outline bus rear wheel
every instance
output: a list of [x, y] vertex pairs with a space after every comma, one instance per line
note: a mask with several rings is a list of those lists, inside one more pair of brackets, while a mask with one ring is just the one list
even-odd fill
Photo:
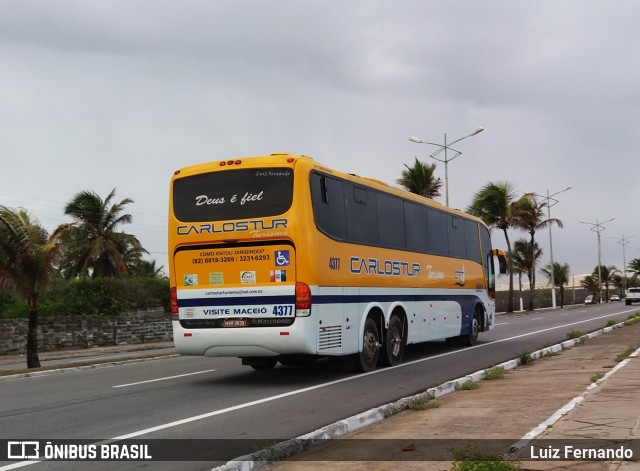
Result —
[[376, 324], [372, 318], [368, 318], [365, 322], [364, 328], [362, 350], [359, 354], [356, 366], [357, 370], [364, 372], [373, 371], [376, 367], [379, 359], [380, 337], [379, 331]]
[[382, 359], [385, 365], [390, 366], [396, 366], [402, 362], [406, 342], [406, 338], [404, 338], [404, 328], [402, 319], [397, 316], [393, 316], [390, 320], [388, 328], [386, 332]]
[[277, 359], [274, 359], [266, 357], [264, 358], [242, 358], [242, 365], [248, 365], [252, 368], [257, 371], [266, 371], [271, 370], [277, 365], [278, 361]]

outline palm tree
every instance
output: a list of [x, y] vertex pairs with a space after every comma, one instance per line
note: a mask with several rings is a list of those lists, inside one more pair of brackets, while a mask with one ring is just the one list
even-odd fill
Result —
[[530, 287], [529, 305], [528, 309], [533, 311], [534, 305], [535, 285], [531, 283], [534, 278], [534, 274], [536, 263], [542, 255], [542, 250], [535, 241], [533, 247], [530, 242], [523, 238], [515, 240], [513, 252], [514, 264], [518, 265], [513, 267], [516, 271], [521, 270], [526, 274], [529, 281]]
[[131, 266], [130, 270], [130, 274], [134, 276], [153, 278], [160, 279], [165, 278], [164, 268], [163, 266], [157, 267], [155, 260], [148, 261], [146, 260], [140, 260], [139, 262]]
[[624, 296], [625, 290], [626, 281], [622, 274], [618, 269], [616, 273], [612, 275], [612, 283], [615, 288], [617, 288], [618, 294], [622, 297]]
[[[570, 272], [570, 268], [567, 263], [561, 264], [557, 262], [553, 262], [553, 279], [554, 283], [558, 284], [560, 288], [560, 307], [563, 308], [564, 292], [564, 286], [569, 283]], [[546, 275], [551, 284], [552, 279], [551, 274], [551, 264], [549, 263], [542, 269], [542, 273]]]
[[401, 177], [395, 181], [408, 191], [432, 199], [441, 196], [440, 191], [442, 184], [441, 178], [434, 178], [434, 174], [436, 166], [435, 164], [429, 165], [419, 161], [416, 156], [414, 166], [410, 167], [405, 164], [406, 169], [402, 171]]
[[39, 297], [45, 290], [50, 280], [55, 276], [56, 259], [60, 250], [59, 236], [69, 227], [65, 225], [59, 226], [50, 236], [45, 229], [23, 209], [13, 210], [0, 205], [0, 290], [17, 292], [26, 299], [28, 307], [27, 358], [27, 368], [34, 368], [40, 367], [38, 352], [38, 338], [37, 333], [38, 321]]
[[135, 236], [121, 232], [117, 232], [118, 227], [132, 222], [132, 216], [128, 214], [121, 214], [127, 204], [132, 203], [132, 199], [126, 198], [118, 203], [111, 203], [116, 194], [114, 188], [104, 200], [94, 192], [84, 191], [76, 194], [70, 202], [65, 206], [65, 214], [72, 216], [75, 220], [72, 229], [66, 234], [64, 259], [61, 269], [65, 277], [70, 278], [78, 276], [117, 276], [128, 273], [130, 265], [140, 261], [142, 254], [148, 253]]
[[580, 282], [582, 287], [588, 290], [594, 297], [594, 298], [599, 300], [600, 296], [600, 285], [596, 277], [589, 275], [584, 277], [582, 281]]
[[466, 211], [476, 216], [483, 220], [490, 227], [495, 227], [503, 231], [507, 246], [507, 252], [509, 268], [509, 294], [508, 299], [507, 312], [513, 312], [513, 262], [511, 245], [508, 233], [508, 229], [514, 226], [513, 211], [515, 190], [512, 184], [508, 182], [490, 182], [478, 191], [475, 195], [472, 203]]
[[604, 285], [605, 289], [605, 301], [609, 303], [609, 286], [613, 283], [614, 279], [614, 274], [619, 271], [615, 266], [611, 266], [599, 265], [601, 266], [596, 266], [592, 275], [594, 279], [599, 280], [600, 286]]
[[527, 272], [526, 267], [524, 248], [519, 242], [521, 241], [525, 243], [527, 242], [523, 239], [519, 239], [514, 245], [514, 249], [512, 255], [512, 265], [514, 273], [518, 275], [519, 301], [520, 299], [520, 310], [523, 310], [523, 298], [522, 294], [523, 290], [522, 279], [522, 275]]
[[[535, 234], [537, 230], [545, 228], [555, 223], [561, 228], [563, 227], [562, 221], [556, 218], [547, 219], [544, 210], [547, 205], [545, 202], [539, 202], [534, 198], [532, 194], [526, 194], [516, 202], [514, 206], [514, 217], [515, 221], [514, 225], [528, 232], [530, 236], [530, 243], [532, 247], [535, 245]], [[532, 275], [529, 279], [530, 283], [530, 289], [532, 293], [535, 288], [535, 279], [536, 273], [535, 262], [532, 271]], [[529, 309], [533, 310], [533, 298], [531, 296]]]
[[628, 263], [627, 270], [628, 272], [632, 272], [632, 275], [635, 277], [640, 276], [640, 258], [635, 258]]

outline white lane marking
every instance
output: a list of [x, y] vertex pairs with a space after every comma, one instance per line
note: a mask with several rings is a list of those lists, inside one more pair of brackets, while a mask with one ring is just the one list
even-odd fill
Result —
[[131, 386], [148, 383], [167, 380], [177, 378], [206, 373], [216, 371], [216, 369], [207, 370], [172, 376], [166, 377], [131, 383], [119, 385], [114, 385], [113, 388], [119, 388]]
[[[360, 374], [300, 389], [295, 390], [275, 396], [256, 400], [230, 407], [213, 411], [141, 430], [109, 439], [106, 441], [116, 441], [129, 439], [211, 417], [265, 403], [329, 386], [388, 371], [394, 369], [431, 360], [474, 349], [481, 348], [494, 344], [508, 341], [578, 324], [610, 317], [611, 313], [603, 316], [574, 322], [554, 327], [544, 329], [486, 343], [465, 348], [464, 350], [458, 350], [416, 360], [395, 366]], [[0, 467], [0, 471], [7, 471], [42, 462], [40, 461], [24, 461]], [[623, 314], [627, 312], [634, 312], [637, 310], [628, 310], [618, 314]]]
[[542, 317], [537, 317], [535, 318], [530, 319], [532, 320], [540, 320], [545, 318]]

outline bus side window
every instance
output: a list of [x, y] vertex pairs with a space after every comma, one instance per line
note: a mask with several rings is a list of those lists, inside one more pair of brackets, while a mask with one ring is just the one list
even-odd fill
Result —
[[316, 173], [311, 173], [311, 192], [314, 214], [317, 227], [326, 234], [339, 240], [344, 240], [346, 236], [346, 220], [343, 190], [343, 185], [342, 181]]
[[365, 187], [360, 187], [345, 181], [343, 185], [346, 196], [351, 200], [347, 202], [346, 211], [347, 238], [349, 241], [371, 245], [376, 245], [379, 243], [378, 236], [378, 223], [376, 199], [376, 195], [374, 191]]
[[429, 252], [436, 255], [449, 256], [449, 245], [448, 222], [448, 217], [447, 213], [431, 208], [427, 208], [427, 214], [428, 224], [427, 228], [428, 232], [429, 248]]
[[321, 199], [323, 203], [327, 204], [329, 203], [329, 199], [327, 190], [326, 177], [321, 175], [320, 179], [321, 195]]

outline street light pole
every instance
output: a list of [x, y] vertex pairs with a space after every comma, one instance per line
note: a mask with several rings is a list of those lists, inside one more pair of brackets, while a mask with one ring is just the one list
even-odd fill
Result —
[[637, 233], [629, 236], [625, 238], [624, 234], [619, 238], [612, 236], [609, 237], [616, 239], [622, 247], [623, 255], [623, 290], [625, 294], [627, 288], [626, 277], [626, 263], [625, 246], [629, 243], [628, 239], [637, 235]]
[[[444, 145], [430, 142], [424, 141], [414, 136], [409, 137], [410, 142], [433, 145], [439, 147], [439, 149], [429, 156], [433, 159], [444, 163], [445, 169], [445, 196], [446, 206], [449, 206], [448, 174], [448, 163], [458, 157], [462, 152], [452, 148], [452, 145], [462, 140], [476, 135], [485, 129], [482, 127], [477, 127], [473, 132], [449, 143], [447, 143], [447, 136], [444, 132]], [[449, 158], [447, 152], [449, 149], [456, 153], [453, 157]], [[437, 158], [436, 156], [442, 152], [444, 152], [444, 159]]]
[[[550, 195], [547, 188], [547, 194], [548, 222], [550, 245], [551, 277], [552, 299], [552, 308], [555, 309], [557, 308], [556, 300], [555, 269], [553, 255], [551, 214], [550, 211], [551, 206], [559, 203], [559, 200], [552, 198], [555, 196], [563, 192], [570, 190], [573, 187], [569, 186], [563, 190]], [[552, 205], [551, 200], [553, 199], [554, 203]]]
[[591, 230], [597, 233], [598, 255], [598, 277], [599, 299], [599, 303], [602, 304], [602, 291], [601, 268], [601, 238], [600, 233], [605, 229], [604, 224], [613, 221], [615, 217], [602, 222], [599, 222], [597, 218], [595, 223], [580, 221], [578, 222], [589, 225]]
[[549, 193], [549, 189], [547, 189], [546, 195], [539, 195], [535, 193], [529, 193], [530, 195], [545, 198], [547, 201], [548, 222], [550, 246], [550, 268], [551, 280], [552, 308], [557, 309], [556, 296], [556, 291], [553, 253], [551, 221], [551, 216], [550, 207], [560, 202], [554, 198], [557, 195], [570, 190], [573, 186], [567, 186], [569, 187], [552, 194]]

